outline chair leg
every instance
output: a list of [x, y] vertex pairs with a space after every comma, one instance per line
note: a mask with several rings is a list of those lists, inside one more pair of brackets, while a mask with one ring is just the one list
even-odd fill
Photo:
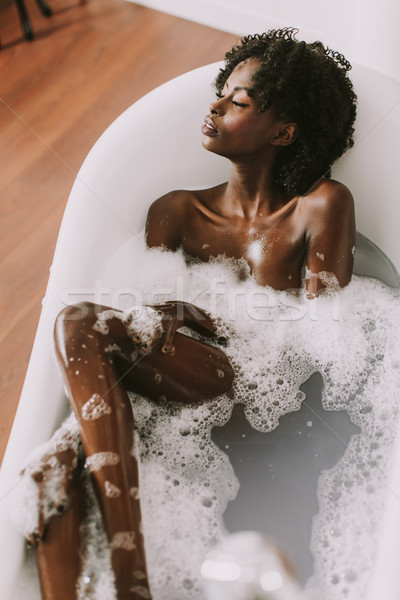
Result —
[[25, 5], [24, 0], [15, 0], [16, 2], [21, 24], [24, 34], [25, 38], [30, 41], [34, 39], [34, 35], [29, 18]]
[[48, 17], [52, 16], [53, 12], [51, 8], [47, 3], [45, 0], [36, 0], [36, 2], [40, 10], [44, 16]]

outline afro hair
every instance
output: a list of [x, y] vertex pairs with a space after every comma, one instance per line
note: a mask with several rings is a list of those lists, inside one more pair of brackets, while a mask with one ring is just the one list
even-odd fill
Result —
[[347, 72], [352, 68], [344, 56], [326, 47], [320, 42], [307, 43], [296, 39], [297, 28], [285, 28], [242, 38], [238, 44], [225, 54], [225, 67], [220, 70], [215, 82], [217, 93], [221, 93], [226, 81], [236, 66], [244, 60], [255, 57], [260, 59], [260, 67], [255, 74], [249, 94], [257, 99], [261, 112], [271, 109], [275, 111], [278, 119], [296, 122], [298, 126], [297, 137], [291, 145], [281, 149], [276, 165], [275, 180], [280, 189], [289, 197], [305, 193], [322, 177], [330, 177], [332, 163], [354, 144], [353, 138], [357, 99]]

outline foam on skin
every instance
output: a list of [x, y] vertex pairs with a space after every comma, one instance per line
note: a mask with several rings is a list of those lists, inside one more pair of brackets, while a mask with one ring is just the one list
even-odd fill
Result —
[[[78, 424], [75, 417], [71, 415], [56, 432], [49, 441], [42, 444], [29, 455], [24, 462], [17, 485], [11, 492], [9, 501], [13, 518], [17, 524], [18, 528], [25, 537], [30, 537], [31, 534], [39, 534], [40, 511], [44, 519], [45, 525], [51, 517], [59, 514], [58, 506], [68, 507], [68, 499], [65, 493], [60, 493], [63, 487], [67, 473], [65, 465], [61, 464], [53, 454], [71, 450], [75, 456], [72, 462], [72, 468], [76, 468], [78, 455], [80, 450], [80, 444]], [[44, 467], [46, 469], [42, 484], [44, 491], [44, 497], [40, 499], [39, 487], [33, 478], [33, 474]]]
[[[132, 394], [141, 458], [140, 485], [146, 546], [152, 590], [156, 599], [165, 600], [171, 597], [204, 600], [198, 570], [207, 550], [226, 535], [221, 514], [237, 493], [238, 483], [226, 455], [215, 446], [210, 437], [212, 427], [225, 424], [229, 419], [234, 402], [244, 403], [246, 418], [255, 429], [267, 432], [277, 427], [282, 415], [299, 409], [305, 397], [298, 387], [315, 371], [321, 371], [325, 384], [322, 401], [326, 410], [346, 410], [353, 422], [361, 428], [361, 433], [353, 437], [339, 464], [321, 474], [318, 489], [320, 509], [314, 520], [312, 548], [315, 559], [315, 573], [307, 584], [304, 597], [334, 600], [365, 597], [374, 561], [386, 491], [385, 483], [398, 419], [397, 396], [400, 383], [396, 368], [400, 363], [398, 344], [400, 329], [399, 293], [374, 280], [357, 277], [344, 290], [339, 290], [334, 275], [326, 272], [315, 273], [328, 287], [328, 294], [312, 300], [257, 285], [251, 277], [243, 278], [249, 267], [243, 262], [220, 258], [207, 264], [193, 262], [188, 270], [181, 255], [163, 254], [170, 262], [170, 270], [154, 255], [139, 259], [142, 273], [158, 273], [151, 281], [137, 272], [134, 287], [141, 290], [144, 302], [151, 303], [156, 288], [170, 291], [156, 297], [158, 302], [176, 299], [187, 300], [210, 312], [220, 324], [218, 335], [229, 337], [230, 345], [225, 349], [235, 370], [234, 399], [225, 396], [195, 407], [177, 407], [171, 403], [158, 405]], [[166, 556], [161, 567], [159, 556]], [[171, 286], [172, 272], [176, 283]], [[184, 333], [195, 335], [185, 328]]]
[[111, 548], [108, 542], [104, 529], [98, 503], [90, 480], [88, 471], [85, 469], [81, 474], [84, 484], [86, 500], [86, 518], [83, 529], [83, 541], [81, 551], [83, 563], [83, 567], [77, 585], [77, 600], [115, 600], [116, 596], [114, 575], [111, 566]]
[[83, 405], [82, 410], [82, 419], [87, 420], [96, 420], [106, 415], [111, 414], [112, 410], [110, 406], [106, 402], [98, 393], [94, 393], [88, 401]]
[[112, 498], [116, 498], [120, 497], [122, 492], [121, 491], [116, 485], [111, 482], [107, 480], [105, 483], [105, 493], [107, 497]]
[[123, 531], [121, 532], [117, 532], [113, 537], [111, 541], [110, 546], [111, 550], [118, 549], [122, 549], [127, 551], [131, 551], [136, 548], [135, 537], [135, 531]]
[[[158, 338], [162, 333], [162, 313], [148, 306], [139, 305], [126, 308], [123, 313], [112, 310], [106, 310], [98, 313], [97, 320], [93, 326], [94, 329], [105, 335], [109, 333], [109, 327], [106, 321], [112, 318], [116, 318], [123, 322], [126, 327], [128, 335], [135, 341], [140, 344], [140, 348], [144, 350], [150, 346], [154, 339]], [[115, 344], [110, 344], [105, 350], [110, 352], [120, 348]]]
[[[200, 566], [207, 552], [226, 535], [222, 515], [229, 501], [235, 498], [239, 485], [228, 457], [211, 440], [211, 430], [228, 422], [235, 402], [243, 403], [249, 424], [266, 434], [278, 426], [281, 415], [299, 409], [305, 397], [298, 387], [315, 371], [321, 371], [325, 384], [322, 401], [326, 410], [345, 410], [362, 433], [353, 436], [344, 455], [336, 466], [323, 472], [318, 485], [319, 508], [312, 531], [312, 548], [315, 559], [315, 573], [306, 586], [304, 597], [321, 600], [358, 599], [365, 597], [374, 560], [385, 496], [390, 454], [397, 428], [400, 354], [398, 343], [400, 332], [399, 292], [367, 278], [355, 277], [347, 287], [339, 292], [333, 275], [322, 271], [316, 275], [330, 287], [330, 293], [312, 300], [258, 285], [249, 275], [246, 261], [218, 258], [206, 264], [194, 261], [187, 267], [187, 258], [179, 253], [137, 250], [135, 263], [124, 281], [115, 281], [115, 289], [131, 285], [133, 296], [148, 304], [173, 300], [187, 300], [212, 314], [218, 324], [218, 335], [229, 338], [229, 346], [224, 348], [235, 371], [234, 392], [194, 406], [182, 406], [169, 399], [156, 404], [131, 392], [136, 428], [136, 453], [140, 458], [139, 488], [143, 518], [143, 527], [151, 589], [155, 600], [204, 600], [200, 575]], [[88, 542], [88, 556], [97, 557], [99, 542], [95, 535]], [[104, 600], [98, 588], [90, 598]], [[183, 328], [181, 332], [197, 337], [191, 330]], [[116, 304], [115, 308], [124, 310], [130, 307]], [[132, 489], [132, 497], [137, 497], [138, 490]], [[108, 324], [98, 320], [104, 330]], [[92, 532], [101, 528], [98, 521]]]
[[92, 455], [86, 458], [85, 465], [91, 472], [98, 471], [102, 468], [106, 466], [112, 466], [117, 464], [120, 462], [120, 458], [118, 454], [113, 452], [100, 452]]

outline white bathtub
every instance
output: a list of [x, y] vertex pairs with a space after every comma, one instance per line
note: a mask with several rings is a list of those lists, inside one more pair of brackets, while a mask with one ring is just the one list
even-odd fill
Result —
[[[103, 276], [110, 258], [123, 243], [143, 229], [148, 206], [156, 198], [170, 189], [211, 186], [227, 179], [228, 161], [204, 151], [201, 146], [199, 128], [213, 94], [211, 83], [221, 65], [212, 64], [186, 74], [158, 88], [133, 105], [110, 126], [92, 149], [79, 172], [70, 196], [60, 231], [48, 286], [24, 387], [0, 474], [0, 538], [3, 546], [0, 564], [0, 584], [3, 600], [15, 600], [13, 590], [22, 565], [25, 544], [10, 520], [8, 496], [24, 458], [34, 447], [48, 438], [61, 421], [67, 409], [62, 383], [55, 363], [53, 349], [53, 324], [58, 311], [67, 303], [85, 299], [110, 304], [111, 298], [105, 291], [108, 285]], [[400, 126], [400, 83], [367, 68], [356, 67], [350, 72], [359, 98], [356, 145], [336, 166], [334, 176], [348, 185], [356, 200], [358, 230], [382, 249], [396, 266], [400, 267], [400, 241], [398, 237], [400, 210], [397, 199], [398, 133]], [[370, 599], [398, 600], [400, 596], [400, 571], [397, 564], [400, 551], [400, 445], [399, 441], [387, 503], [387, 512]], [[363, 236], [359, 236], [354, 271], [373, 276], [379, 272], [382, 279], [390, 285], [398, 286], [398, 277], [392, 263]], [[127, 255], [125, 264], [114, 267], [124, 269], [132, 257]]]

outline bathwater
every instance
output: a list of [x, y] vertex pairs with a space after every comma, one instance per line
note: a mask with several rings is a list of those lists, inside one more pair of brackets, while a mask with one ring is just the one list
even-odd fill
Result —
[[[290, 559], [304, 587], [304, 598], [321, 600], [358, 599], [365, 597], [375, 558], [388, 482], [391, 450], [397, 429], [400, 352], [398, 345], [400, 330], [399, 292], [376, 280], [357, 276], [341, 292], [334, 289], [314, 301], [292, 291], [278, 292], [255, 283], [245, 262], [218, 257], [206, 264], [188, 260], [183, 254], [144, 249], [143, 240], [133, 244], [132, 263], [116, 281], [109, 270], [101, 303], [123, 310], [133, 305], [158, 303], [178, 299], [193, 303], [213, 315], [218, 326], [218, 334], [229, 341], [224, 349], [236, 373], [232, 393], [190, 406], [177, 405], [171, 397], [157, 404], [130, 392], [136, 426], [136, 451], [140, 459], [140, 483], [144, 534], [151, 587], [155, 600], [204, 600], [199, 570], [207, 551], [229, 532], [248, 529], [264, 532], [277, 542]], [[87, 564], [83, 579], [95, 587], [99, 578], [98, 558], [106, 564], [109, 556], [103, 533], [99, 535], [98, 514], [93, 497], [94, 513], [87, 527], [88, 539]], [[108, 568], [102, 568], [97, 591], [82, 591], [80, 598], [113, 599], [112, 578]], [[200, 337], [185, 327], [181, 332]], [[108, 571], [110, 578], [107, 586], [103, 583]]]

